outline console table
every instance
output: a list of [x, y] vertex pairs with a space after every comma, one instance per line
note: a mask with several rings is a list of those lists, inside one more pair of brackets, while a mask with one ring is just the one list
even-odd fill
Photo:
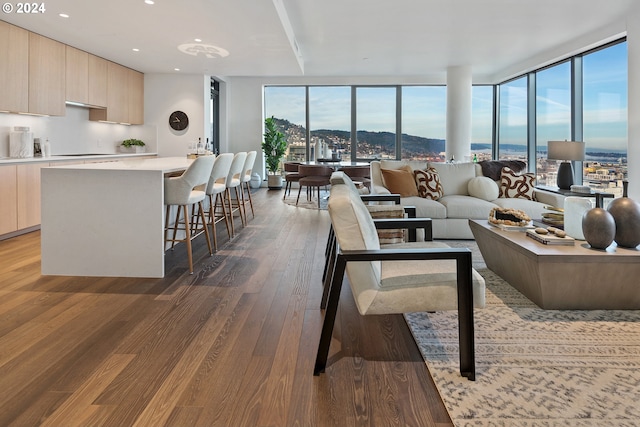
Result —
[[615, 243], [605, 250], [594, 250], [585, 242], [576, 241], [575, 246], [551, 246], [540, 243], [528, 237], [521, 231], [505, 231], [493, 226], [486, 220], [469, 220], [469, 225], [487, 266], [540, 307], [546, 309], [577, 309], [582, 310], [605, 309], [640, 309], [640, 289], [637, 284], [640, 273], [640, 250], [616, 247]]

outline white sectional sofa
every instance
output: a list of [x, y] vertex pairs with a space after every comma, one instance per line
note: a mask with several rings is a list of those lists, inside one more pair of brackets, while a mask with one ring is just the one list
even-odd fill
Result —
[[[435, 200], [415, 195], [402, 195], [401, 204], [407, 206], [415, 206], [417, 217], [428, 217], [432, 219], [433, 227], [433, 237], [437, 239], [474, 239], [468, 224], [468, 219], [487, 219], [493, 207], [497, 207], [517, 209], [525, 212], [533, 219], [540, 219], [547, 205], [563, 207], [565, 199], [562, 195], [538, 189], [528, 189], [533, 201], [522, 197], [499, 197], [500, 182], [484, 176], [481, 165], [477, 163], [436, 163], [420, 161], [404, 161], [382, 160], [371, 162], [371, 192], [381, 194], [392, 193], [385, 184], [383, 173], [388, 177], [392, 170], [431, 170], [431, 175], [435, 174], [441, 185], [441, 195]], [[389, 179], [385, 182], [391, 184]]]

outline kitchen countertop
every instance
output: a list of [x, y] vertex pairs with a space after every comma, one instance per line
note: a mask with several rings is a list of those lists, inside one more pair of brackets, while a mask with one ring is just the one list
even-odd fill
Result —
[[152, 156], [156, 156], [158, 153], [146, 152], [144, 153], [125, 153], [103, 154], [83, 154], [61, 155], [54, 155], [50, 157], [17, 158], [0, 157], [0, 166], [5, 165], [33, 163], [43, 163], [63, 161], [88, 160], [103, 160], [121, 159], [135, 157]]

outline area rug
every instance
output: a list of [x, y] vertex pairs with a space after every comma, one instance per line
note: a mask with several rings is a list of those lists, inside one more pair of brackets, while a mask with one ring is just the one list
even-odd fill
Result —
[[301, 208], [314, 209], [326, 210], [328, 206], [329, 191], [325, 190], [320, 190], [320, 209], [318, 206], [318, 200], [317, 193], [312, 196], [310, 200], [307, 198], [306, 191], [302, 190], [298, 203], [296, 204], [298, 193], [297, 189], [294, 189], [283, 199], [284, 203]]
[[[459, 375], [458, 333], [457, 312], [415, 313], [405, 317], [454, 424], [462, 426], [640, 426], [640, 311], [606, 310], [580, 311], [561, 311], [540, 309], [484, 265], [475, 255], [473, 264], [485, 279], [487, 288], [487, 308], [475, 310], [476, 381], [469, 381]], [[453, 246], [469, 246], [477, 253], [474, 241]]]

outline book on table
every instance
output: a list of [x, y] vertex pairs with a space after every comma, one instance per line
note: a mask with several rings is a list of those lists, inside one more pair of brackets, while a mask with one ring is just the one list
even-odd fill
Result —
[[536, 228], [532, 223], [530, 220], [526, 225], [516, 225], [498, 224], [488, 221], [490, 225], [491, 225], [502, 230], [509, 231], [522, 231]]
[[539, 234], [532, 230], [527, 230], [526, 233], [527, 236], [541, 243], [549, 245], [575, 245], [575, 239], [569, 236], [561, 237], [555, 235], [551, 233], [547, 234]]

